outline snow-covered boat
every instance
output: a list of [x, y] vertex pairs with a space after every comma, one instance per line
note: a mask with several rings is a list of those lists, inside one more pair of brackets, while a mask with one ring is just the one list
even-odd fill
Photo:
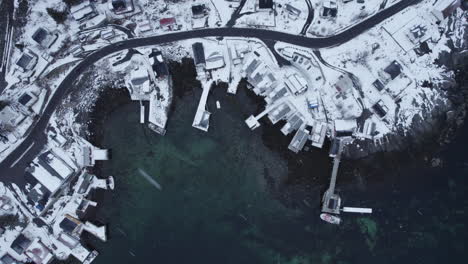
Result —
[[322, 220], [332, 224], [336, 224], [336, 225], [340, 224], [341, 220], [338, 216], [330, 215], [332, 214], [323, 213], [319, 215]]
[[113, 176], [109, 176], [107, 180], [107, 186], [110, 190], [114, 190], [115, 185]]

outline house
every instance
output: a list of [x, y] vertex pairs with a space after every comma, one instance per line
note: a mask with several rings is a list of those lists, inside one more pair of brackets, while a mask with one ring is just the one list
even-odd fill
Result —
[[40, 27], [34, 32], [35, 33], [31, 36], [34, 41], [40, 45], [45, 48], [48, 48], [54, 44], [58, 37], [58, 35], [56, 34], [52, 34], [47, 30], [41, 27]]
[[297, 130], [293, 138], [288, 147], [288, 149], [289, 149], [294, 152], [297, 153], [302, 150], [309, 136], [310, 132], [306, 127], [301, 127], [301, 128]]
[[33, 161], [28, 169], [30, 174], [41, 184], [48, 190], [49, 190], [52, 195], [56, 193], [67, 179], [74, 174], [74, 171], [66, 162], [51, 151], [47, 151], [38, 157]]
[[356, 131], [357, 127], [357, 121], [354, 119], [347, 120], [343, 120], [336, 119], [334, 122], [335, 133], [336, 137], [343, 137], [352, 136], [352, 134]]
[[198, 42], [192, 44], [192, 48], [194, 56], [194, 62], [196, 66], [201, 65], [205, 66], [206, 65], [204, 48], [202, 43]]
[[131, 12], [134, 10], [133, 0], [111, 0], [113, 1], [109, 1], [109, 9], [115, 13], [116, 14], [121, 14]]
[[288, 13], [289, 13], [289, 17], [294, 20], [295, 20], [300, 16], [301, 12], [301, 10], [295, 7], [290, 4], [285, 4], [285, 8]]
[[36, 264], [46, 264], [50, 263], [53, 259], [54, 257], [50, 250], [39, 240], [41, 239], [36, 238], [27, 249], [24, 253], [29, 258]]
[[330, 17], [335, 18], [337, 15], [337, 5], [336, 1], [332, 0], [325, 0], [323, 3], [323, 8], [321, 14], [321, 16], [326, 17]]
[[308, 89], [308, 85], [306, 80], [301, 76], [300, 76], [297, 74], [292, 74], [287, 77], [285, 83], [287, 87], [292, 93], [296, 95], [300, 94], [304, 92]]
[[192, 14], [192, 18], [194, 18], [195, 19], [204, 17], [206, 14], [206, 6], [203, 4], [199, 4], [197, 5], [193, 5], [191, 8]]
[[22, 234], [21, 234], [12, 242], [11, 246], [11, 250], [12, 248], [18, 255], [22, 255], [27, 248], [31, 245], [32, 241], [24, 235]]
[[73, 18], [78, 21], [81, 21], [87, 18], [97, 15], [97, 14], [94, 9], [89, 0], [85, 0], [78, 4], [79, 5], [74, 5], [70, 7], [70, 12]]
[[177, 25], [176, 23], [176, 19], [173, 17], [169, 17], [171, 18], [163, 18], [159, 20], [160, 27], [165, 30], [175, 30]]
[[32, 70], [36, 65], [38, 61], [38, 56], [30, 50], [29, 49], [25, 49], [25, 51], [15, 64], [18, 66], [25, 72]]

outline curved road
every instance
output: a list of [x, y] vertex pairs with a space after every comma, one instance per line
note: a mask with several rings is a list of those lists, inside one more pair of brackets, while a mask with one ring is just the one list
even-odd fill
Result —
[[248, 37], [266, 40], [282, 41], [300, 46], [311, 48], [322, 48], [335, 46], [348, 41], [409, 6], [417, 3], [422, 0], [402, 0], [402, 1], [384, 10], [362, 22], [334, 36], [323, 38], [312, 38], [267, 30], [248, 28], [212, 28], [181, 32], [172, 33], [143, 38], [135, 38], [112, 44], [92, 53], [82, 60], [64, 79], [57, 89], [55, 93], [46, 107], [43, 114], [33, 126], [28, 136], [0, 165], [0, 176], [2, 181], [6, 183], [13, 182], [22, 185], [24, 170], [28, 165], [40, 152], [43, 148], [47, 140], [44, 132], [56, 107], [69, 92], [70, 88], [87, 67], [93, 64], [102, 58], [112, 53], [127, 49], [160, 44], [194, 38], [223, 36], [224, 37]]

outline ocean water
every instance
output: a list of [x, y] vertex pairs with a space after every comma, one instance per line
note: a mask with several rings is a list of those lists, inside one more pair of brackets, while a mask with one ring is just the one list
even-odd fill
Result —
[[[466, 259], [466, 247], [467, 229], [465, 224], [468, 207], [466, 196], [468, 190], [467, 177], [468, 170], [467, 129], [460, 134], [453, 145], [437, 154], [445, 159], [442, 168], [432, 168], [423, 162], [405, 162], [390, 155], [384, 155], [369, 163], [345, 162], [340, 171], [337, 186], [346, 206], [373, 207], [373, 215], [342, 214], [342, 225], [336, 226], [322, 222], [319, 218], [320, 193], [325, 189], [331, 162], [327, 157], [326, 151], [302, 154], [300, 162], [292, 164], [282, 150], [271, 147], [276, 137], [269, 134], [272, 128], [265, 125], [254, 131], [249, 130], [243, 120], [251, 113], [255, 113], [258, 106], [241, 90], [237, 96], [228, 96], [223, 89], [217, 89], [210, 95], [209, 109], [212, 113], [210, 131], [206, 134], [191, 127], [201, 90], [196, 90], [177, 100], [169, 121], [167, 133], [163, 138], [139, 124], [139, 104], [129, 104], [116, 109], [105, 122], [103, 146], [112, 149], [112, 159], [102, 164], [103, 176], [113, 175], [116, 181], [116, 191], [105, 193], [95, 217], [100, 222], [109, 224], [109, 240], [105, 243], [89, 239], [91, 246], [97, 248], [100, 254], [95, 263], [99, 264], [122, 263], [284, 263], [444, 263]], [[162, 186], [159, 190], [139, 173], [140, 168]], [[222, 108], [218, 111], [214, 106], [215, 100], [220, 100]], [[296, 171], [309, 176], [295, 176]], [[301, 162], [307, 171], [300, 171]]]

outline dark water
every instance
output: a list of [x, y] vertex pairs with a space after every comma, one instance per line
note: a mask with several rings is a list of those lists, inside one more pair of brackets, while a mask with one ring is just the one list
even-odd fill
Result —
[[[445, 159], [443, 168], [430, 168], [425, 162], [403, 160], [386, 154], [368, 163], [345, 163], [340, 172], [338, 186], [346, 206], [367, 206], [375, 209], [371, 216], [343, 214], [343, 225], [335, 226], [324, 223], [319, 218], [318, 200], [328, 175], [322, 175], [331, 167], [326, 153], [312, 152], [313, 160], [303, 156], [305, 172], [293, 167], [283, 154], [265, 142], [266, 126], [251, 132], [243, 121], [247, 115], [256, 111], [255, 103], [242, 92], [235, 97], [225, 95], [225, 91], [218, 90], [209, 98], [212, 115], [210, 131], [206, 134], [191, 127], [196, 107], [201, 91], [195, 91], [178, 100], [169, 122], [168, 133], [163, 137], [158, 136], [139, 124], [139, 104], [129, 104], [114, 111], [105, 122], [103, 145], [112, 149], [112, 160], [103, 164], [103, 176], [112, 175], [116, 178], [116, 191], [106, 195], [96, 216], [100, 222], [109, 223], [109, 241], [105, 243], [91, 241], [101, 254], [96, 260], [96, 264], [125, 263], [338, 263], [445, 263], [451, 261], [462, 262], [466, 255], [467, 229], [465, 225], [468, 208], [466, 197], [468, 186], [466, 179], [468, 171], [467, 128], [457, 139], [455, 144], [438, 154]], [[301, 190], [291, 173], [293, 169], [299, 173], [310, 173]], [[163, 187], [159, 191], [138, 173], [138, 168], [143, 169]], [[289, 198], [293, 203], [281, 203], [283, 192], [293, 193], [296, 187], [300, 194]], [[214, 109], [214, 100], [221, 100], [222, 110]]]

